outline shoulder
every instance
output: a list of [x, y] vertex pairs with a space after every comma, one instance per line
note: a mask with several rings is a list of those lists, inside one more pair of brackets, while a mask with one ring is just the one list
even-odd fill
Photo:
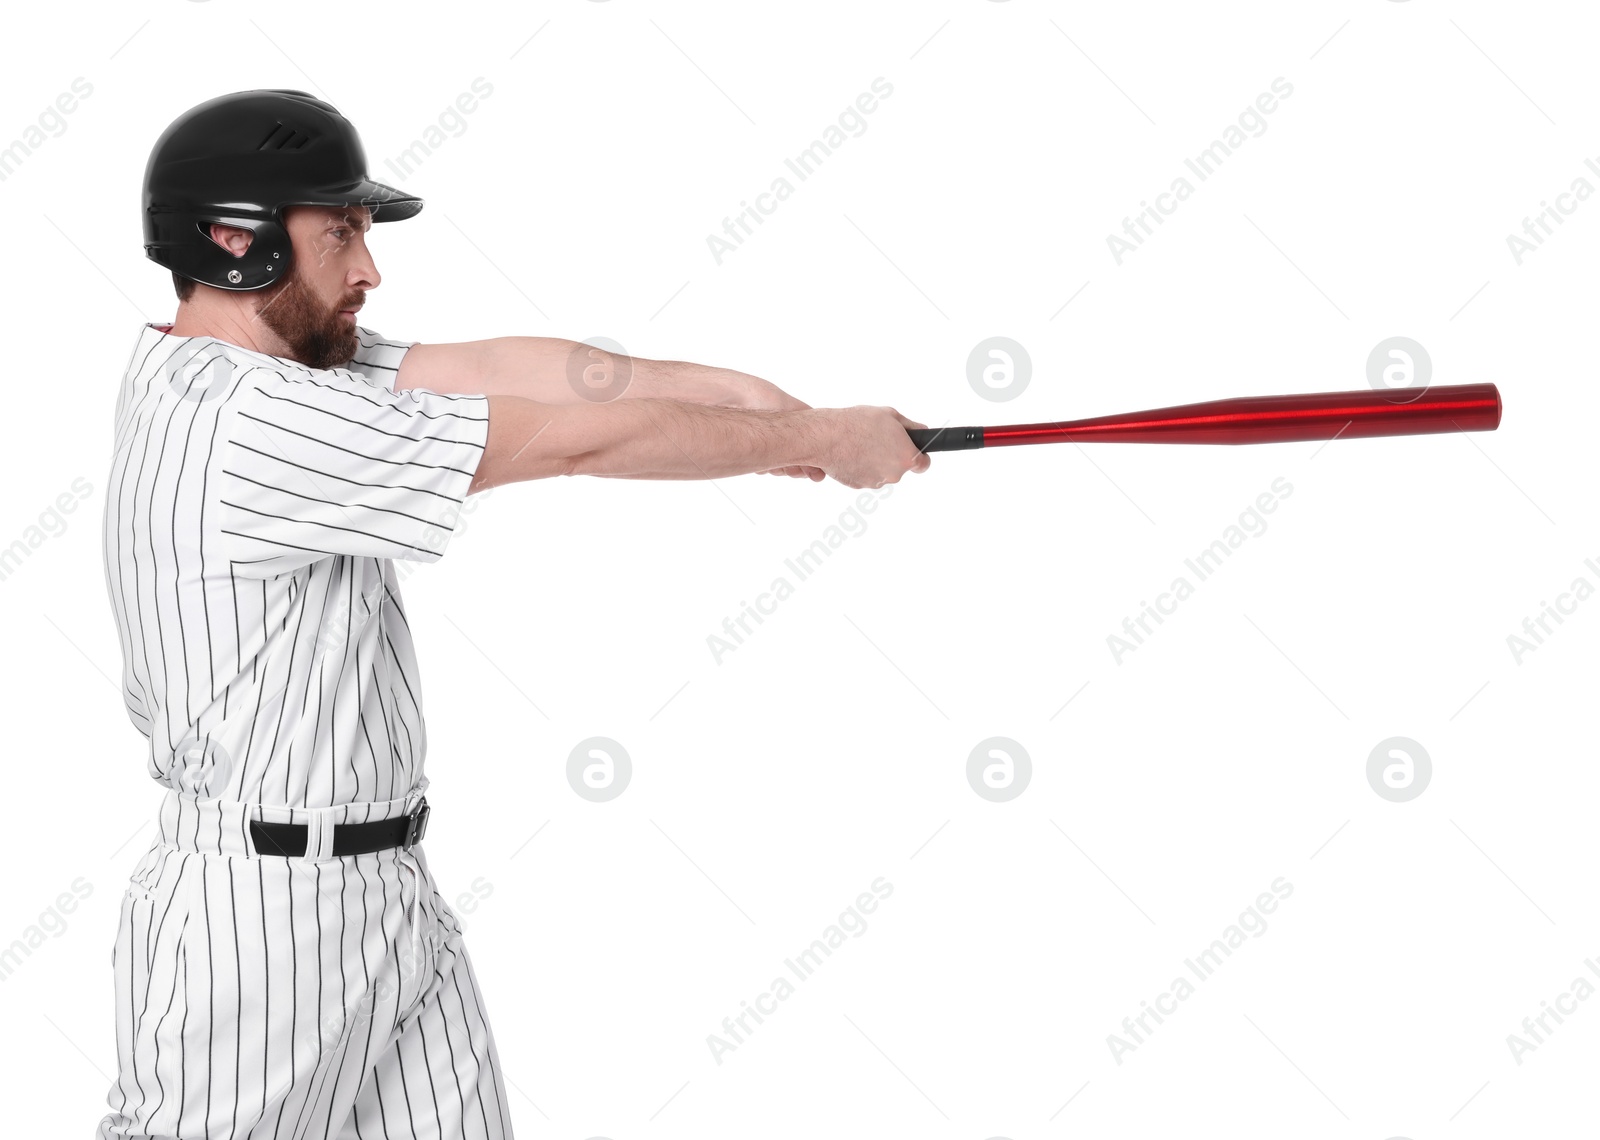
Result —
[[380, 387], [394, 390], [401, 362], [405, 354], [416, 342], [395, 338], [387, 338], [373, 330], [357, 326], [358, 346], [356, 353], [344, 371], [359, 374]]

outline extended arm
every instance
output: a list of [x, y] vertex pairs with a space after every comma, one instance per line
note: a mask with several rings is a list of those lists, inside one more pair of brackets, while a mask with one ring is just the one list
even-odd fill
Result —
[[396, 388], [424, 388], [447, 394], [514, 395], [546, 404], [569, 404], [643, 398], [670, 399], [699, 404], [776, 411], [810, 407], [765, 380], [738, 371], [680, 361], [657, 360], [606, 353], [580, 342], [550, 337], [505, 337], [460, 343], [415, 345], [403, 356]]
[[854, 488], [877, 487], [898, 481], [906, 471], [925, 471], [930, 461], [910, 440], [906, 427], [925, 427], [886, 407], [862, 406], [845, 409], [801, 409], [771, 412], [698, 405], [669, 399], [640, 398], [604, 403], [543, 404], [517, 396], [490, 395], [487, 441], [469, 490], [473, 493], [507, 483], [568, 474], [653, 479], [711, 479], [788, 467], [815, 468]]

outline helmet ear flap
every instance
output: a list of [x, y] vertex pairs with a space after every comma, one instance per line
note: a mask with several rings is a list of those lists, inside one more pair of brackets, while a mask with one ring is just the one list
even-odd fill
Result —
[[[175, 212], [162, 215], [155, 241], [147, 244], [147, 254], [185, 278], [223, 290], [244, 291], [262, 288], [288, 275], [292, 259], [292, 244], [286, 231], [277, 221], [268, 219], [201, 215]], [[239, 257], [212, 239], [210, 230], [213, 223], [251, 230], [252, 237], [248, 250]], [[193, 240], [197, 230], [202, 240]]]

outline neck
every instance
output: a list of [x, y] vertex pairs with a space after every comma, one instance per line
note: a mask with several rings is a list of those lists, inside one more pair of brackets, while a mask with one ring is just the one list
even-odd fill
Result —
[[289, 358], [291, 350], [256, 314], [251, 295], [198, 286], [191, 297], [179, 303], [170, 335], [186, 337], [208, 336], [239, 347], [270, 355]]

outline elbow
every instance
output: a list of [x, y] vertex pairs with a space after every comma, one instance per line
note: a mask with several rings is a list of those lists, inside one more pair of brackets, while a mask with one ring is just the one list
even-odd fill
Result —
[[583, 473], [587, 449], [581, 432], [570, 422], [574, 409], [560, 408], [513, 396], [491, 396], [487, 439], [484, 452], [471, 485], [471, 491], [483, 490], [506, 483], [535, 480], [553, 476]]
[[591, 451], [572, 455], [559, 457], [553, 461], [550, 474], [557, 477], [599, 473], [592, 458], [596, 453]]
[[531, 481], [562, 475], [582, 474], [578, 456], [556, 456], [545, 454], [536, 457], [519, 459], [515, 456], [503, 461], [492, 455], [485, 458], [474, 474], [467, 491], [468, 496], [511, 483]]

